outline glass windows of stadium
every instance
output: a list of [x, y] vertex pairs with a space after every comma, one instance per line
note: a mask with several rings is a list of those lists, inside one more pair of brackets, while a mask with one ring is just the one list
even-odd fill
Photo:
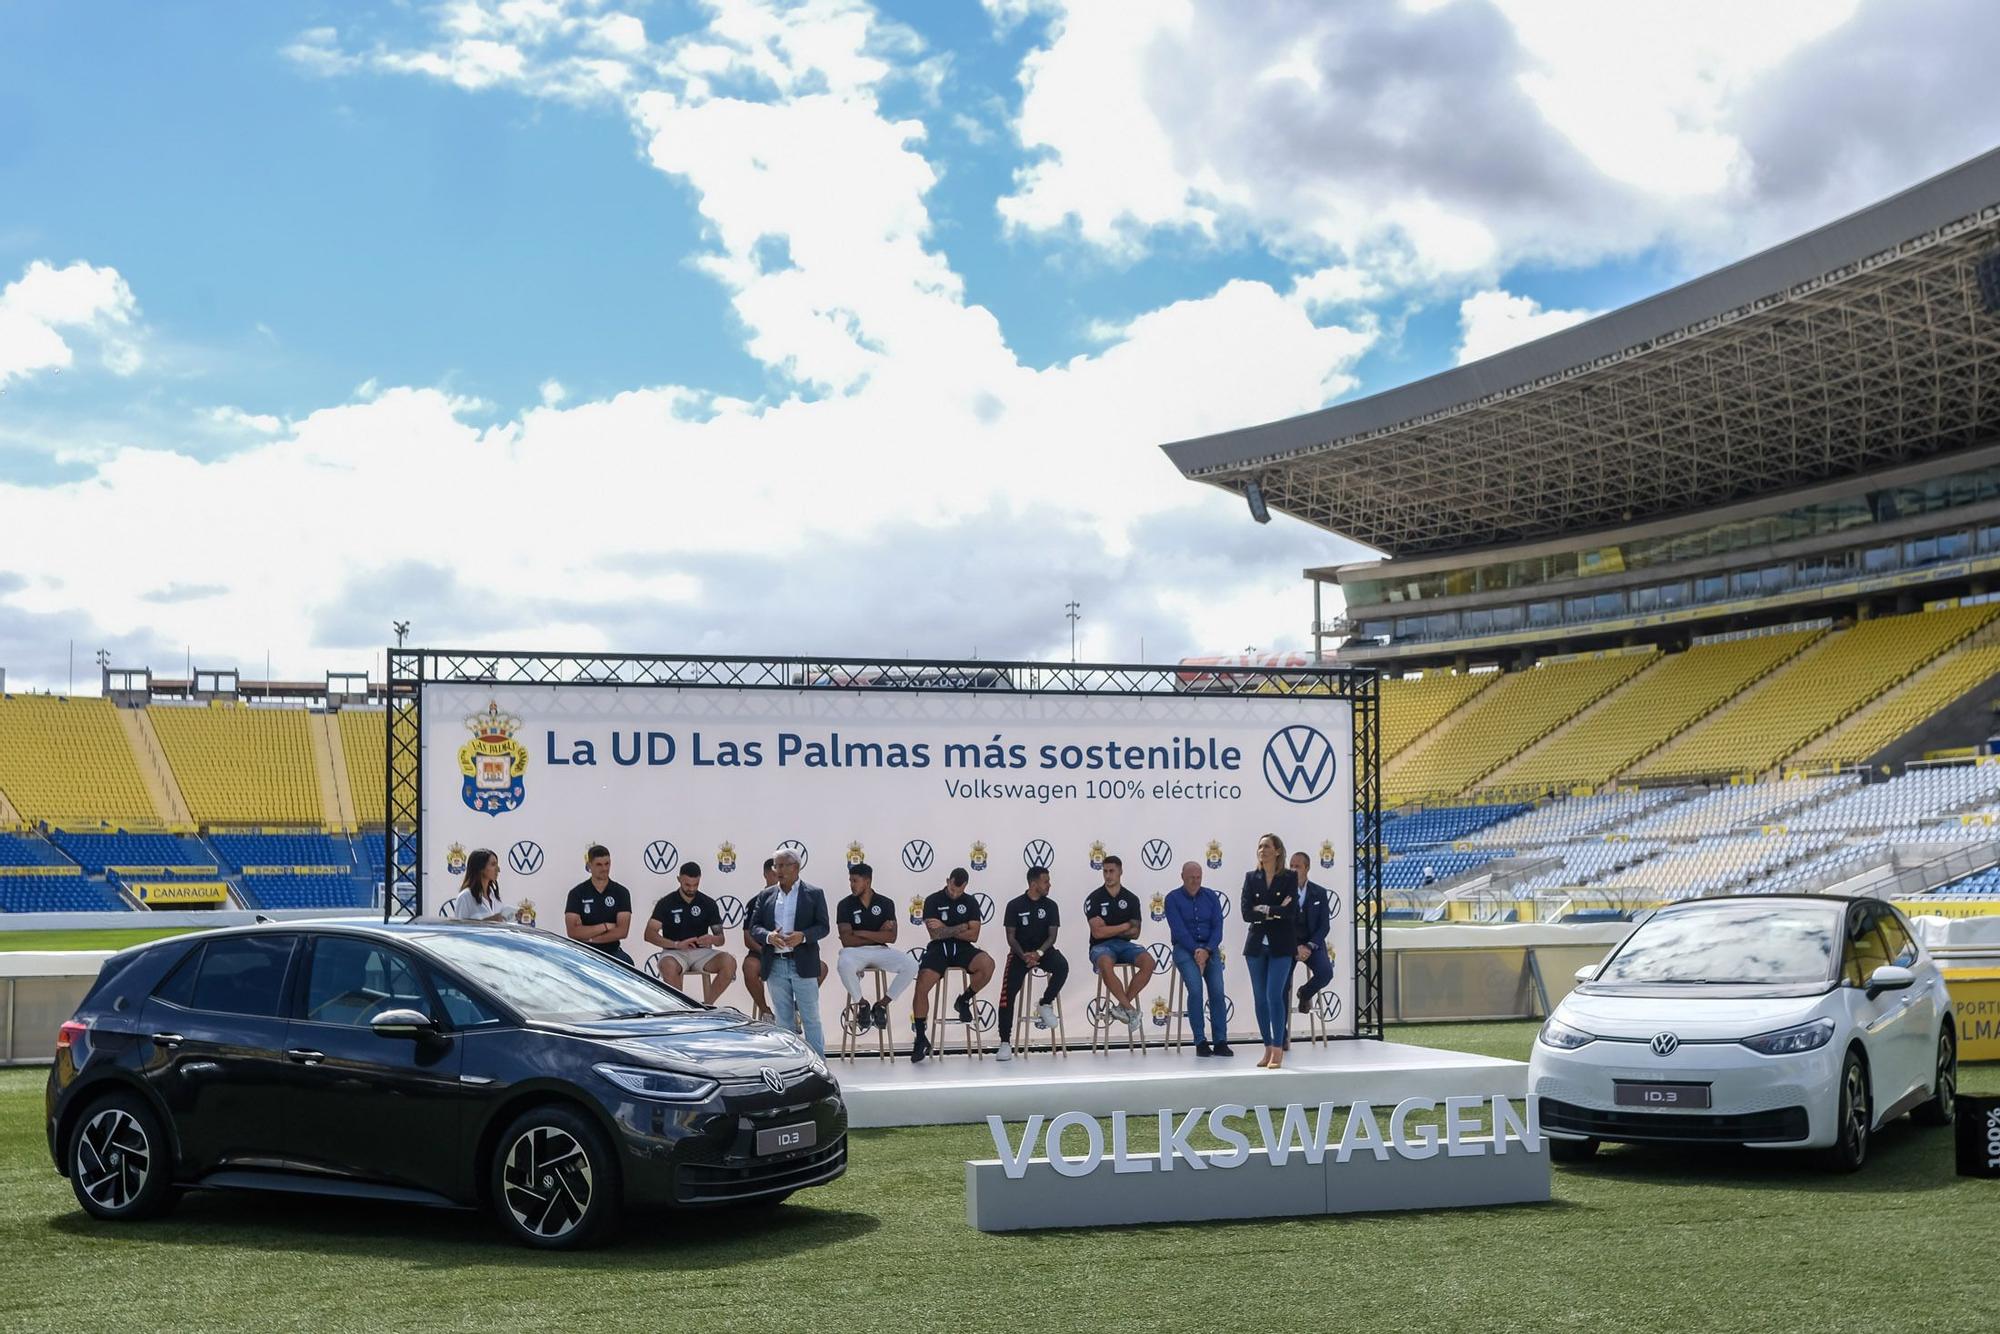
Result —
[[[2000, 466], [1937, 478], [1920, 485], [1886, 488], [1847, 500], [1819, 503], [1657, 538], [1534, 556], [1502, 563], [1392, 579], [1361, 579], [1344, 584], [1348, 606], [1356, 608], [1529, 587], [1578, 577], [1649, 568], [1841, 532], [1870, 524], [1923, 515], [2000, 498]], [[1926, 555], [1911, 552], [1916, 543], [1888, 544], [1868, 551], [1862, 569], [1874, 572], [1970, 555], [1973, 544], [1965, 533], [1937, 539]], [[1976, 545], [1979, 551], [2000, 550], [2000, 524], [1979, 528]], [[1697, 588], [1694, 600], [1703, 601], [1714, 595]], [[1530, 607], [1529, 624], [1538, 624]]]

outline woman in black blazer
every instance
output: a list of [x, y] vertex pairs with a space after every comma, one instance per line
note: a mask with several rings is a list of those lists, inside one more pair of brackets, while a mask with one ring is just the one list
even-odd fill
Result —
[[1246, 962], [1251, 974], [1257, 1022], [1266, 1051], [1258, 1067], [1280, 1068], [1288, 1035], [1287, 995], [1295, 959], [1298, 888], [1294, 874], [1286, 868], [1285, 846], [1277, 834], [1265, 834], [1257, 845], [1258, 868], [1246, 874], [1241, 896], [1241, 916], [1250, 926], [1245, 947]]

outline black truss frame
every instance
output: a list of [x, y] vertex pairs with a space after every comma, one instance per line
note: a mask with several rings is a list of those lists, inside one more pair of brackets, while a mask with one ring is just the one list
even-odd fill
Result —
[[527, 652], [393, 647], [388, 648], [384, 920], [412, 919], [421, 915], [423, 850], [421, 779], [422, 687], [433, 684], [548, 685], [627, 688], [818, 689], [1147, 696], [1310, 696], [1348, 701], [1353, 706], [1354, 900], [1350, 914], [1356, 978], [1355, 1036], [1378, 1039], [1383, 1036], [1382, 891], [1378, 674], [1371, 668], [1150, 665], [850, 657], [755, 657]]

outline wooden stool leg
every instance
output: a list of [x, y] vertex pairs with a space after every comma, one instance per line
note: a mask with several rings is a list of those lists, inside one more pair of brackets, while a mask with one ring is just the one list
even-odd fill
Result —
[[[886, 972], [878, 968], [873, 970], [874, 980], [873, 990], [875, 1002], [883, 1006], [883, 1014], [887, 1015], [888, 984]], [[893, 1047], [890, 1041], [887, 1024], [875, 1028], [879, 1056], [884, 1059], [893, 1057]]]

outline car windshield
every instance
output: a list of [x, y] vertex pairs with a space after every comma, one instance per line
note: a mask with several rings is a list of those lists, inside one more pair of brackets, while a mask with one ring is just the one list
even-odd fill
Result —
[[1752, 985], [1798, 985], [1831, 980], [1840, 939], [1841, 905], [1736, 903], [1663, 912], [1640, 925], [1593, 980], [1605, 984], [1670, 984], [1725, 983]]
[[555, 1022], [578, 1022], [684, 1013], [697, 1008], [646, 977], [592, 951], [514, 931], [486, 929], [437, 932], [425, 941], [430, 952], [517, 1009], [525, 1019]]

